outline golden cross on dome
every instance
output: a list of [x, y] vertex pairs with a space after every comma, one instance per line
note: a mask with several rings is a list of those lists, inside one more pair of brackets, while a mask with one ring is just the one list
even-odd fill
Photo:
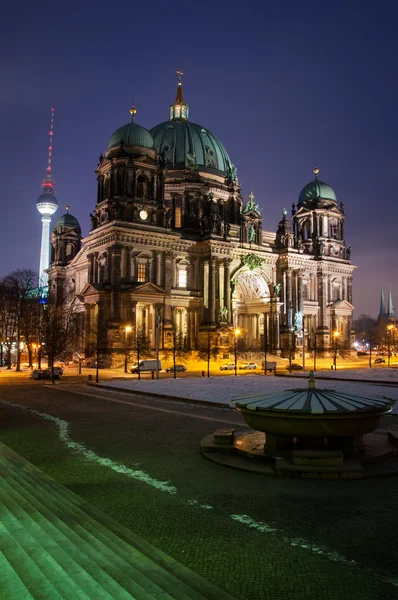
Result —
[[254, 201], [255, 197], [252, 191], [251, 191], [248, 197], [249, 197], [251, 205], [252, 203], [253, 205], [253, 199]]
[[316, 179], [320, 171], [319, 167], [316, 166], [313, 170], [313, 171], [314, 172]]
[[133, 121], [137, 111], [135, 107], [134, 104], [133, 104], [129, 111], [131, 115], [132, 119]]
[[66, 209], [67, 214], [68, 213], [70, 208], [69, 204], [68, 206], [67, 204], [66, 207], [65, 206]]
[[181, 76], [184, 74], [181, 69], [178, 69], [176, 72], [178, 76], [178, 82], [181, 83]]

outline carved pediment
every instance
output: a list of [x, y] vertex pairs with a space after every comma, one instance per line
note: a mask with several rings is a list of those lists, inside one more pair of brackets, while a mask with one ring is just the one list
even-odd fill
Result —
[[98, 284], [94, 284], [86, 283], [79, 295], [84, 297], [85, 299], [91, 296], [98, 296], [98, 295], [100, 291], [100, 285]]
[[355, 308], [351, 303], [346, 300], [338, 300], [331, 304], [331, 308], [339, 312], [347, 313], [351, 313], [354, 309]]
[[164, 297], [166, 293], [165, 292], [162, 288], [151, 282], [147, 282], [138, 285], [133, 289], [134, 295], [158, 295]]

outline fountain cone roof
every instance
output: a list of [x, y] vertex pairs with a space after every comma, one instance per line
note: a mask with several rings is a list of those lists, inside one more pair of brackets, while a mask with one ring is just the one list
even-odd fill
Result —
[[318, 389], [314, 387], [306, 389], [295, 389], [277, 393], [261, 394], [232, 399], [234, 404], [237, 408], [253, 411], [272, 411], [309, 414], [348, 413], [371, 411], [382, 411], [389, 412], [396, 401], [383, 396], [375, 397], [323, 389]]

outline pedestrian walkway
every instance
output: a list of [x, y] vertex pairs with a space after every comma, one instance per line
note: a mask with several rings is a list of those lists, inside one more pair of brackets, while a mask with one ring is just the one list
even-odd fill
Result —
[[0, 443], [0, 600], [125, 600], [129, 599], [144, 600], [232, 600], [231, 596], [217, 588], [83, 500], [4, 445]]

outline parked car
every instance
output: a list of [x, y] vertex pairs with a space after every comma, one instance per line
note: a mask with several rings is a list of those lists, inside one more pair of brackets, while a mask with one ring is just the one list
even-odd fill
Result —
[[[49, 369], [36, 369], [34, 370], [33, 370], [30, 376], [30, 378], [37, 380], [47, 379], [51, 379], [51, 370]], [[61, 377], [58, 373], [54, 372], [54, 379], [57, 380]]]
[[289, 365], [286, 365], [286, 369], [289, 370], [290, 370], [290, 367], [292, 371], [293, 370], [303, 370], [303, 366], [297, 363], [293, 363], [292, 362], [291, 367]]
[[132, 374], [155, 371], [158, 369], [160, 372], [162, 369], [162, 364], [160, 360], [142, 360], [138, 365], [134, 365], [130, 370]]
[[174, 368], [174, 366], [171, 366], [165, 369], [166, 373], [173, 372], [186, 372], [187, 369], [186, 366], [185, 366], [181, 364], [176, 364]]
[[374, 363], [376, 364], [385, 363], [385, 359], [381, 357], [379, 357], [375, 359]]
[[220, 366], [220, 370], [234, 370], [235, 368], [235, 363], [230, 363]]
[[63, 366], [58, 365], [56, 366], [54, 366], [54, 374], [56, 373], [60, 376], [62, 376], [64, 371], [62, 367]]
[[254, 370], [258, 368], [258, 365], [255, 363], [251, 362], [240, 366], [239, 369], [248, 370]]

